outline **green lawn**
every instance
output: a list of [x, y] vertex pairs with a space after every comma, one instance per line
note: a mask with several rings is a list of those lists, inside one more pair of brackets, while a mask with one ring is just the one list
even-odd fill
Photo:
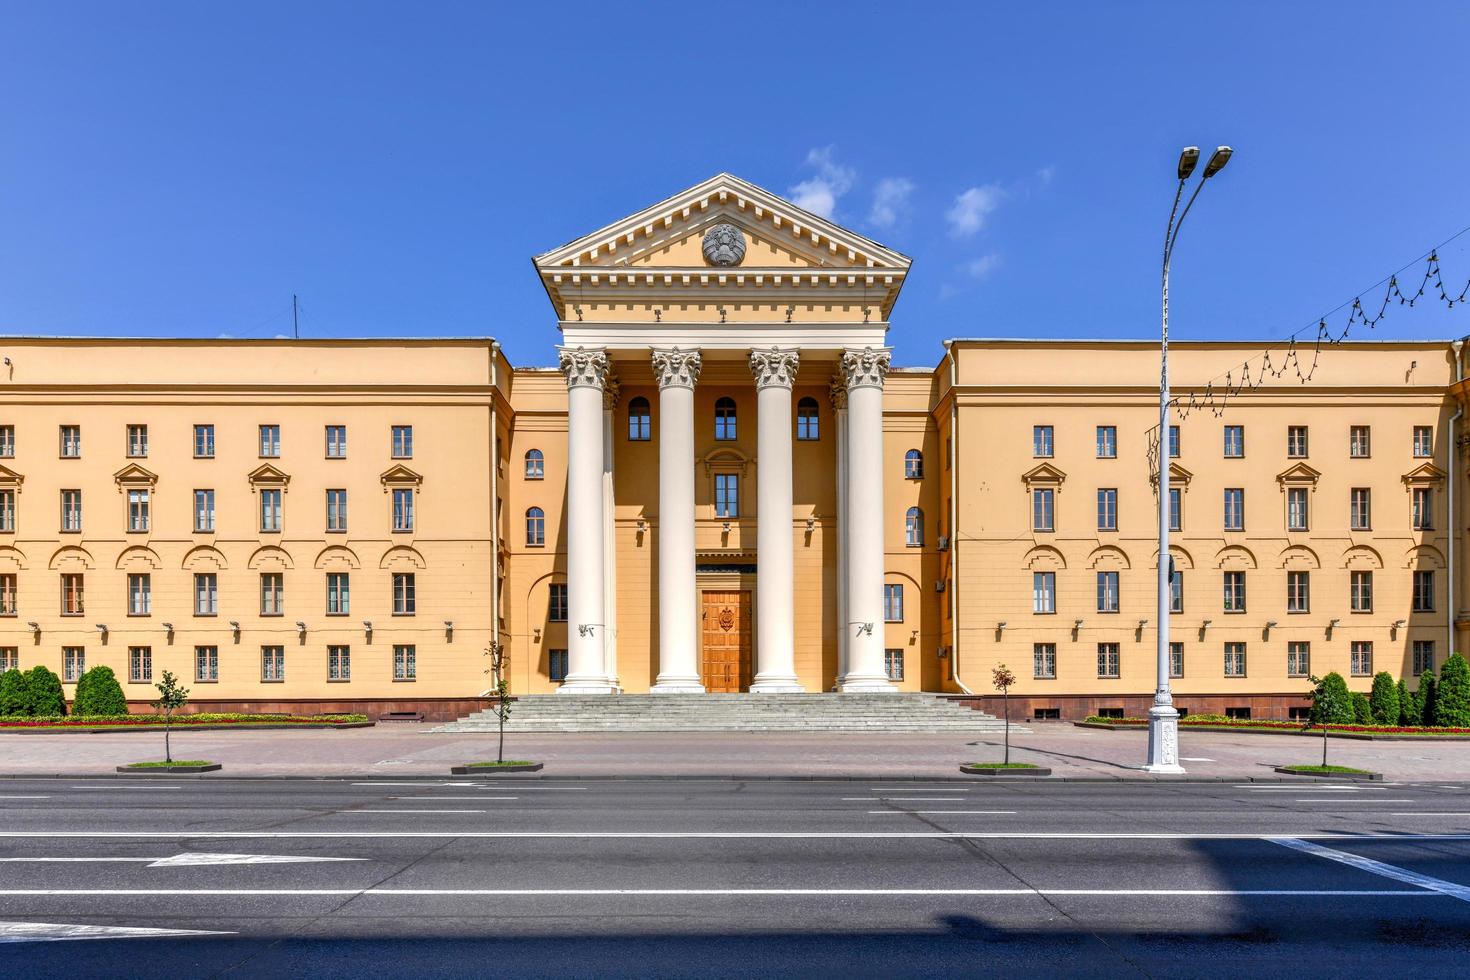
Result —
[[1022, 762], [1013, 762], [1009, 763], [999, 762], [971, 762], [970, 766], [976, 768], [1005, 769], [1035, 769], [1040, 767], [1034, 764]]
[[466, 765], [467, 768], [490, 768], [520, 766], [526, 766], [535, 764], [529, 761], [506, 761], [504, 762], [473, 762]]
[[1322, 774], [1336, 773], [1349, 774], [1369, 774], [1368, 770], [1342, 766], [1330, 765], [1297, 765], [1281, 767], [1284, 769], [1293, 772]]
[[161, 761], [136, 762], [128, 764], [129, 768], [158, 768], [180, 766], [186, 766], [191, 767], [211, 765], [211, 762], [204, 760], [176, 760], [171, 762]]

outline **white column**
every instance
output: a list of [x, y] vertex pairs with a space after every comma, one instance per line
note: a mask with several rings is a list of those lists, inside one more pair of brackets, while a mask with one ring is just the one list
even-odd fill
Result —
[[883, 467], [883, 386], [890, 362], [890, 348], [844, 350], [840, 365], [848, 390], [848, 482], [847, 505], [850, 532], [847, 543], [848, 581], [847, 613], [848, 665], [840, 686], [843, 692], [891, 692], [896, 690], [887, 678], [884, 663], [884, 622], [882, 604], [885, 561]]
[[606, 351], [598, 347], [591, 350], [558, 348], [560, 366], [568, 384], [568, 465], [566, 505], [569, 670], [559, 694], [614, 693], [606, 674], [604, 643], [605, 636], [603, 470], [603, 391], [608, 369]]
[[797, 349], [774, 347], [750, 352], [749, 361], [758, 392], [757, 498], [757, 598], [756, 651], [758, 671], [751, 685], [752, 693], [798, 693], [803, 691], [794, 671], [794, 580], [792, 438], [792, 386], [800, 363]]
[[693, 396], [701, 365], [700, 352], [674, 349], [652, 351], [654, 373], [659, 385], [659, 486], [657, 532], [658, 537], [659, 627], [659, 673], [652, 689], [654, 693], [704, 693], [697, 660], [698, 646], [696, 609]]
[[604, 671], [611, 687], [616, 691], [621, 691], [617, 662], [618, 631], [616, 614], [617, 610], [616, 565], [617, 544], [615, 522], [614, 465], [614, 449], [613, 445], [615, 418], [620, 383], [612, 376], [605, 381], [603, 399], [603, 452], [602, 493], [604, 537], [604, 616], [606, 628], [604, 632]]
[[830, 387], [830, 395], [834, 413], [836, 494], [834, 586], [836, 590], [837, 620], [837, 681], [841, 681], [847, 672], [849, 637], [847, 606], [848, 583], [847, 552], [848, 521], [847, 508], [847, 486], [848, 476], [847, 455], [848, 405], [846, 384], [841, 378], [833, 378]]

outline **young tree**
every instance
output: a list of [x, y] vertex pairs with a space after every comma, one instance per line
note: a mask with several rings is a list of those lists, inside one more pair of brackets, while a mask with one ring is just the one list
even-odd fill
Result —
[[73, 714], [81, 716], [109, 716], [124, 715], [128, 713], [126, 699], [111, 667], [99, 665], [86, 671], [78, 681], [73, 702]]
[[11, 716], [29, 715], [31, 702], [27, 686], [27, 676], [18, 669], [10, 669], [0, 675], [0, 715]]
[[1436, 725], [1448, 727], [1470, 727], [1470, 665], [1460, 653], [1454, 653], [1446, 660], [1441, 669], [1435, 698]]
[[1008, 698], [1009, 688], [1016, 683], [1017, 678], [1004, 664], [1000, 664], [993, 668], [992, 677], [993, 687], [1002, 693], [1005, 723], [1004, 736], [1004, 764], [1009, 764], [1009, 715]]
[[169, 670], [163, 670], [161, 681], [155, 684], [160, 696], [158, 700], [151, 702], [153, 708], [163, 711], [165, 720], [165, 762], [171, 763], [171, 747], [170, 740], [172, 713], [183, 706], [188, 702], [189, 690], [178, 684], [176, 677]]
[[1385, 671], [1380, 671], [1374, 677], [1370, 697], [1370, 705], [1373, 724], [1390, 726], [1398, 723], [1400, 711], [1397, 685], [1391, 675]]
[[26, 682], [25, 687], [29, 697], [29, 714], [36, 716], [61, 716], [65, 714], [65, 700], [61, 682], [58, 676], [43, 665], [37, 665], [26, 672]]
[[1351, 711], [1351, 703], [1341, 676], [1333, 672], [1323, 679], [1313, 676], [1309, 678], [1314, 686], [1306, 696], [1312, 703], [1312, 717], [1321, 727], [1323, 736], [1322, 751], [1322, 766], [1327, 766], [1329, 719], [1336, 719]]
[[504, 652], [500, 645], [492, 643], [490, 650], [493, 674], [496, 680], [496, 713], [498, 721], [498, 740], [497, 763], [504, 763], [504, 726], [510, 716], [512, 699], [508, 695], [508, 683], [504, 676]]

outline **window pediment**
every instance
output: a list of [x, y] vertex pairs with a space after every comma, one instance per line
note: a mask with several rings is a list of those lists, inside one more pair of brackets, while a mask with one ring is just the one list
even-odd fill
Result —
[[151, 488], [155, 486], [158, 478], [157, 474], [137, 464], [129, 464], [114, 474], [114, 479], [120, 490], [140, 488]]
[[724, 447], [714, 450], [705, 455], [701, 460], [707, 476], [715, 472], [729, 473], [734, 472], [744, 475], [747, 467], [753, 460], [735, 448]]
[[1026, 472], [1021, 478], [1028, 488], [1059, 488], [1066, 478], [1066, 474], [1049, 463], [1043, 463]]
[[392, 467], [379, 476], [385, 493], [392, 489], [412, 489], [417, 490], [421, 487], [422, 475], [403, 465], [399, 464]]
[[1445, 471], [1431, 462], [1425, 462], [1401, 477], [1407, 488], [1418, 488], [1435, 486], [1443, 483], [1447, 475]]
[[1284, 490], [1287, 486], [1297, 487], [1315, 487], [1321, 475], [1319, 471], [1304, 463], [1299, 463], [1276, 475], [1278, 483]]
[[24, 476], [7, 467], [0, 465], [0, 489], [9, 489], [19, 491], [24, 480]]
[[271, 464], [267, 463], [260, 466], [250, 472], [247, 477], [252, 489], [263, 487], [285, 489], [289, 483], [290, 476]]
[[[1192, 472], [1176, 463], [1171, 462], [1169, 466], [1169, 480], [1171, 488], [1187, 489], [1192, 478]], [[1158, 480], [1157, 473], [1153, 472], [1150, 476], [1151, 485], [1157, 490]]]

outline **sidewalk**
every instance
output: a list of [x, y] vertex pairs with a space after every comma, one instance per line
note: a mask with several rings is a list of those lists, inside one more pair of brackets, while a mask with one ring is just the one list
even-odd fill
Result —
[[[737, 777], [958, 777], [961, 763], [1000, 759], [1000, 736], [818, 733], [808, 734], [598, 734], [507, 735], [506, 757], [544, 762], [546, 776], [610, 776], [665, 775]], [[222, 762], [225, 776], [446, 776], [449, 765], [495, 758], [496, 738], [493, 734], [429, 734], [429, 726], [392, 724], [349, 731], [175, 732], [172, 739], [174, 757]], [[154, 732], [117, 734], [0, 735], [0, 775], [111, 774], [118, 764], [162, 758], [163, 736]], [[1012, 759], [1049, 766], [1057, 776], [1121, 779], [1153, 779], [1136, 768], [1145, 757], [1145, 731], [1107, 732], [1044, 724], [1012, 737]], [[1320, 762], [1321, 741], [1300, 736], [1183, 732], [1180, 739], [1182, 761], [1190, 777], [1230, 779], [1271, 777], [1273, 765]], [[1364, 742], [1334, 739], [1329, 746], [1330, 762], [1383, 772], [1390, 781], [1470, 781], [1470, 746], [1454, 742], [1412, 743]]]

